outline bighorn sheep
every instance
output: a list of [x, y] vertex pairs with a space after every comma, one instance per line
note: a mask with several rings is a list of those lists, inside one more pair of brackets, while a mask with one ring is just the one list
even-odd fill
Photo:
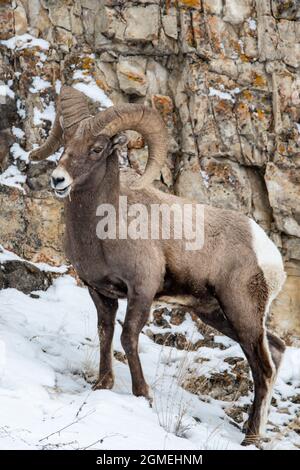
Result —
[[[171, 295], [188, 294], [195, 312], [202, 320], [238, 342], [241, 346], [251, 367], [255, 388], [255, 395], [247, 426], [246, 442], [250, 442], [261, 434], [266, 423], [273, 386], [285, 347], [280, 339], [266, 329], [265, 322], [270, 305], [284, 283], [285, 275], [281, 255], [273, 243], [254, 221], [239, 213], [204, 205], [204, 247], [197, 251], [186, 251], [183, 239], [167, 240], [161, 238], [153, 240], [110, 239], [100, 240], [96, 234], [97, 217], [96, 210], [101, 203], [110, 203], [117, 208], [120, 195], [127, 195], [129, 205], [140, 201], [148, 207], [152, 204], [184, 204], [183, 199], [162, 192], [152, 187], [151, 183], [164, 163], [167, 153], [167, 133], [162, 120], [155, 110], [136, 104], [127, 104], [109, 108], [93, 117], [90, 114], [85, 96], [72, 88], [63, 86], [57, 105], [57, 116], [52, 130], [45, 144], [31, 152], [32, 159], [44, 159], [64, 144], [64, 152], [51, 178], [51, 184], [57, 196], [65, 198], [66, 253], [80, 277], [87, 286], [97, 309], [100, 344], [100, 362], [99, 379], [95, 388], [112, 388], [114, 382], [111, 349], [118, 298], [127, 297], [128, 303], [121, 339], [131, 371], [133, 394], [149, 398], [149, 390], [144, 378], [138, 354], [138, 341], [139, 335], [148, 318], [152, 301], [163, 293]], [[118, 133], [130, 129], [140, 132], [148, 144], [149, 156], [144, 174], [133, 181], [120, 174], [118, 162]], [[212, 295], [217, 299], [221, 307], [205, 310], [201, 298]]]

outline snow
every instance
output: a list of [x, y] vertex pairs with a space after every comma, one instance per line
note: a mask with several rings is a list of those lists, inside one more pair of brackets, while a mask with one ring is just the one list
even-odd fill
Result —
[[64, 148], [62, 146], [58, 151], [48, 157], [47, 158], [46, 160], [52, 161], [57, 163], [59, 160], [63, 152]]
[[56, 80], [55, 84], [55, 88], [56, 94], [59, 94], [61, 89], [62, 84], [60, 80]]
[[6, 97], [7, 96], [13, 99], [14, 99], [15, 95], [13, 91], [14, 90], [11, 90], [8, 84], [0, 84], [0, 96]]
[[58, 273], [62, 274], [66, 273], [66, 272], [68, 268], [66, 265], [57, 266], [59, 267], [48, 265], [47, 263], [41, 262], [34, 263], [30, 261], [24, 259], [12, 252], [6, 249], [0, 244], [0, 262], [1, 264], [5, 263], [9, 261], [25, 261], [30, 264], [36, 267], [42, 271], [47, 272]]
[[216, 97], [217, 97], [224, 100], [228, 100], [234, 103], [235, 101], [231, 94], [229, 92], [225, 92], [220, 90], [218, 90], [212, 87], [209, 87], [209, 96]]
[[19, 139], [23, 139], [25, 135], [25, 132], [20, 128], [14, 126], [13, 125], [12, 130], [13, 135]]
[[10, 147], [10, 151], [15, 161], [16, 160], [18, 159], [26, 162], [30, 161], [29, 160], [29, 152], [27, 152], [21, 147], [19, 143], [15, 143]]
[[50, 82], [45, 80], [38, 76], [35, 77], [33, 77], [32, 84], [32, 85], [29, 89], [30, 92], [34, 94], [44, 90], [52, 86]]
[[[195, 324], [192, 320], [191, 316], [187, 313], [186, 319], [179, 325], [173, 325], [172, 328], [164, 328], [164, 333], [169, 333], [182, 334], [193, 344], [202, 339], [203, 339], [203, 335], [200, 334], [197, 330], [195, 326]], [[161, 329], [159, 327], [151, 326], [151, 330], [153, 334], [161, 333]]]
[[221, 84], [220, 86], [221, 90], [211, 87], [209, 87], [209, 96], [216, 97], [217, 97], [224, 100], [228, 100], [234, 103], [235, 101], [235, 99], [233, 95], [239, 94], [241, 90], [237, 87], [231, 90], [225, 92], [224, 85]]
[[93, 77], [91, 76], [85, 71], [79, 69], [74, 71], [73, 76], [73, 80], [79, 81], [72, 86], [83, 93], [88, 97], [94, 101], [100, 103], [100, 107], [107, 108], [113, 106], [113, 103], [108, 97], [105, 93], [97, 84]]
[[290, 347], [287, 351], [282, 362], [280, 376], [283, 381], [287, 383], [294, 381], [300, 388], [300, 349], [296, 348]]
[[11, 165], [1, 174], [0, 175], [0, 184], [12, 187], [15, 187], [23, 191], [21, 184], [24, 184], [26, 180], [26, 176], [22, 174], [19, 170], [16, 165]]
[[48, 50], [49, 48], [49, 43], [45, 40], [37, 38], [29, 34], [24, 34], [22, 35], [17, 35], [7, 40], [1, 40], [0, 43], [1, 44], [12, 50], [24, 50], [22, 49], [37, 47], [44, 50]]
[[44, 61], [45, 63], [47, 59], [47, 55], [44, 53], [40, 51], [37, 54], [40, 60], [35, 64], [40, 68], [43, 68], [44, 66]]
[[210, 179], [208, 173], [206, 171], [202, 170], [200, 170], [200, 173], [203, 179], [204, 184], [206, 188], [209, 188], [209, 183]]
[[[127, 364], [114, 360], [116, 382], [113, 390], [91, 391], [90, 383], [97, 375], [99, 349], [98, 345], [96, 311], [86, 288], [79, 287], [71, 276], [63, 275], [55, 280], [53, 285], [45, 292], [36, 292], [39, 298], [33, 298], [14, 289], [0, 290], [0, 345], [1, 353], [0, 384], [1, 418], [0, 449], [226, 449], [244, 449], [240, 445], [243, 435], [241, 431], [232, 425], [224, 410], [224, 402], [216, 400], [203, 400], [180, 387], [180, 382], [187, 368], [193, 366], [200, 357], [209, 359], [198, 365], [202, 373], [208, 362], [215, 371], [230, 366], [223, 361], [224, 357], [242, 355], [240, 348], [231, 340], [216, 338], [229, 348], [224, 350], [204, 347], [190, 352], [155, 344], [147, 335], [141, 333], [139, 348], [141, 360], [147, 381], [151, 385], [154, 402], [152, 409], [144, 398], [135, 398], [131, 392], [130, 374]], [[285, 380], [298, 383], [300, 350], [294, 348], [288, 348], [280, 373], [278, 396]], [[121, 325], [125, 315], [126, 301], [120, 301], [114, 340], [114, 351], [123, 352], [120, 341]], [[273, 421], [286, 423], [290, 415], [275, 412], [273, 407], [271, 415]], [[17, 256], [5, 250], [0, 256], [4, 262]], [[294, 448], [286, 439], [282, 439], [279, 444], [285, 448]], [[249, 398], [244, 396], [242, 402], [249, 403]]]
[[248, 21], [249, 28], [253, 31], [255, 31], [257, 28], [257, 24], [255, 20], [251, 18], [249, 18]]
[[25, 119], [26, 117], [26, 112], [25, 107], [21, 101], [20, 99], [17, 99], [16, 103], [17, 107], [17, 112], [20, 118]]
[[233, 344], [233, 341], [229, 338], [225, 336], [221, 336], [217, 335], [213, 337], [215, 342], [223, 345], [228, 348], [229, 347]]
[[101, 88], [95, 83], [90, 83], [88, 84], [79, 82], [72, 86], [76, 89], [80, 91], [90, 98], [95, 102], [99, 102], [102, 107], [107, 108], [113, 106], [112, 102], [107, 96]]
[[53, 125], [55, 118], [55, 106], [53, 102], [48, 103], [50, 104], [44, 104], [44, 108], [42, 111], [35, 107], [34, 109], [34, 113], [33, 120], [34, 125], [38, 126], [42, 124], [44, 120], [50, 121]]

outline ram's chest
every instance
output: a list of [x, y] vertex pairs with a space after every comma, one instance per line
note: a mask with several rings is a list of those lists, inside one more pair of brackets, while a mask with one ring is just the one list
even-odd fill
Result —
[[107, 269], [101, 245], [101, 241], [97, 238], [96, 229], [97, 220], [96, 217], [90, 217], [83, 211], [74, 211], [70, 212], [66, 212], [65, 251], [68, 258], [78, 274], [80, 278], [87, 282], [92, 281], [97, 281], [107, 275]]

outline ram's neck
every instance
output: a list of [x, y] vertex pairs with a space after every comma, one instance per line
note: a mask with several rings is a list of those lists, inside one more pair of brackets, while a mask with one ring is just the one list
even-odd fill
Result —
[[81, 216], [79, 217], [91, 217], [96, 216], [96, 209], [101, 204], [111, 204], [115, 206], [118, 202], [120, 186], [119, 179], [119, 168], [117, 151], [115, 152], [107, 158], [105, 162], [94, 171], [87, 182], [79, 189], [72, 191], [69, 198], [66, 198], [65, 205], [66, 215], [75, 212]]
[[[103, 166], [93, 173], [85, 185], [79, 189], [71, 192], [70, 197], [65, 199], [65, 248], [67, 257], [71, 262], [82, 279], [85, 279], [85, 273], [95, 269], [91, 266], [91, 260], [100, 272], [105, 273], [105, 263], [99, 249], [99, 244], [101, 241], [97, 235], [97, 225], [101, 218], [101, 209], [97, 214], [97, 210], [101, 204], [109, 204], [116, 207], [119, 199], [119, 179], [118, 156], [116, 152], [107, 158], [107, 162], [103, 162]], [[85, 247], [88, 247], [89, 256], [87, 257]]]

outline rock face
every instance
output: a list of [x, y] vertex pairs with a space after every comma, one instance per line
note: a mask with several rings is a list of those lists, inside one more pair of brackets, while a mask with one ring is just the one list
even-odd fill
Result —
[[[299, 1], [266, 0], [204, 0], [160, 1], [70, 0], [66, 1], [34, 0], [17, 0], [12, 2], [0, 2], [0, 105], [1, 109], [0, 182], [1, 215], [0, 242], [28, 259], [45, 260], [58, 265], [64, 259], [62, 248], [63, 224], [62, 206], [46, 189], [48, 174], [53, 163], [28, 165], [26, 152], [44, 140], [54, 120], [54, 101], [61, 82], [78, 86], [89, 94], [94, 111], [114, 103], [137, 102], [155, 106], [162, 115], [169, 130], [169, 157], [157, 185], [165, 190], [202, 202], [241, 211], [257, 220], [270, 235], [284, 255], [289, 276], [286, 286], [273, 310], [275, 323], [288, 330], [299, 329], [300, 249], [300, 169], [300, 16]], [[145, 166], [146, 152], [143, 140], [131, 133], [128, 154], [123, 163], [130, 164], [140, 172]]]
[[47, 290], [52, 283], [52, 279], [50, 274], [43, 272], [33, 265], [29, 263], [21, 261], [7, 261], [7, 262], [0, 264], [0, 289], [5, 288], [15, 288], [27, 294], [31, 293], [32, 291], [43, 290]]

